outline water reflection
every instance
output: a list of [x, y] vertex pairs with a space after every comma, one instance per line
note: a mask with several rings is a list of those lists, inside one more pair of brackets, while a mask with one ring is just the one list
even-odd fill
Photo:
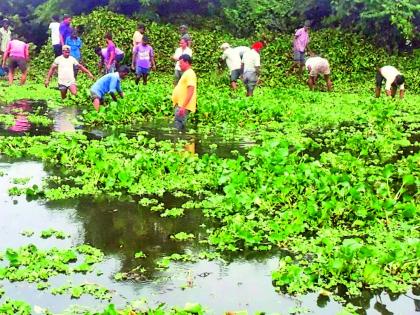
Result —
[[[158, 141], [171, 141], [175, 145], [180, 141], [185, 142], [185, 151], [200, 156], [204, 154], [215, 154], [222, 158], [236, 158], [237, 154], [244, 155], [250, 148], [256, 144], [256, 140], [240, 138], [228, 141], [221, 136], [208, 134], [206, 130], [201, 133], [199, 128], [186, 133], [181, 133], [172, 127], [172, 122], [159, 119], [149, 122], [145, 122], [136, 128], [124, 129], [95, 129], [83, 128], [77, 125], [77, 117], [81, 112], [75, 107], [61, 107], [50, 112], [49, 113], [46, 101], [24, 100], [20, 100], [3, 108], [5, 113], [13, 114], [15, 119], [14, 125], [5, 130], [10, 134], [18, 134], [25, 133], [29, 135], [49, 135], [52, 131], [59, 132], [74, 132], [80, 129], [90, 139], [100, 140], [105, 137], [121, 133], [125, 133], [129, 137], [136, 137], [140, 131], [147, 137], [156, 139]], [[30, 114], [45, 115], [53, 120], [53, 125], [48, 127], [43, 127], [29, 123], [28, 116]]]
[[76, 121], [76, 117], [78, 113], [76, 108], [74, 107], [63, 107], [53, 111], [52, 116], [53, 114], [53, 130], [57, 132], [74, 132], [76, 129], [75, 123]]
[[14, 122], [12, 126], [8, 127], [3, 127], [3, 131], [5, 131], [10, 135], [30, 134], [31, 135], [41, 135], [46, 134], [50, 132], [50, 128], [38, 126], [30, 122], [28, 118], [29, 114], [42, 115], [47, 115], [47, 103], [44, 101], [40, 101], [28, 100], [22, 99], [24, 100], [19, 100], [9, 105], [2, 107], [2, 113], [12, 115], [14, 116]]
[[31, 125], [27, 117], [30, 112], [32, 112], [32, 107], [30, 103], [26, 101], [22, 100], [9, 105], [4, 108], [4, 114], [10, 114], [14, 116], [14, 123], [11, 127], [7, 128], [8, 131], [14, 133], [21, 133], [26, 132], [31, 129]]
[[[78, 218], [83, 224], [85, 241], [100, 249], [108, 255], [117, 255], [121, 262], [121, 270], [126, 272], [138, 266], [139, 261], [134, 259], [135, 253], [141, 250], [146, 254], [147, 258], [142, 260], [142, 266], [147, 269], [146, 277], [152, 278], [155, 272], [156, 261], [163, 256], [175, 253], [181, 253], [186, 250], [197, 251], [204, 246], [198, 244], [204, 235], [204, 228], [199, 226], [205, 221], [200, 211], [196, 210], [186, 210], [185, 215], [179, 218], [164, 218], [160, 216], [160, 212], [151, 212], [149, 208], [143, 207], [134, 202], [124, 202], [94, 201], [86, 199], [79, 201], [76, 207]], [[190, 242], [179, 242], [172, 240], [170, 236], [182, 231], [195, 234], [195, 240]], [[164, 203], [167, 208], [180, 207], [183, 203], [182, 199], [167, 195], [159, 201]], [[46, 205], [50, 208], [56, 208], [61, 203], [51, 202]]]

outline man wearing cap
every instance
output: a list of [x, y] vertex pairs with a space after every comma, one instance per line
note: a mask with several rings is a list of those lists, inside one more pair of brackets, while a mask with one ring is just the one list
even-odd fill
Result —
[[175, 87], [172, 94], [172, 98], [173, 104], [175, 108], [175, 116], [174, 120], [175, 126], [179, 131], [185, 128], [189, 112], [196, 112], [197, 92], [197, 78], [195, 73], [191, 67], [192, 59], [190, 55], [184, 54], [179, 57], [179, 63], [182, 75], [179, 81]]
[[401, 74], [399, 70], [392, 66], [385, 66], [378, 69], [376, 76], [376, 80], [375, 97], [379, 97], [381, 92], [381, 88], [383, 80], [385, 80], [385, 87], [386, 95], [394, 97], [396, 93], [398, 85], [400, 90], [399, 95], [402, 100], [404, 97], [404, 84], [405, 80], [404, 75]]
[[310, 58], [307, 59], [305, 66], [309, 73], [308, 85], [310, 90], [314, 90], [317, 80], [319, 75], [323, 75], [326, 82], [328, 92], [332, 90], [332, 82], [330, 78], [330, 66], [328, 60], [326, 59], [312, 54]]
[[7, 45], [11, 39], [11, 31], [9, 25], [9, 21], [8, 19], [4, 19], [2, 22], [3, 25], [2, 26], [0, 29], [0, 55], [2, 55], [5, 53], [7, 46]]
[[237, 81], [241, 75], [241, 57], [238, 51], [233, 48], [227, 43], [223, 43], [220, 47], [223, 51], [222, 60], [225, 60], [230, 72], [230, 76], [231, 88], [236, 90], [237, 86]]
[[300, 28], [301, 29], [296, 30], [294, 37], [293, 46], [293, 55], [294, 61], [289, 71], [290, 72], [297, 68], [299, 69], [299, 75], [302, 74], [305, 62], [305, 51], [307, 47], [310, 40], [309, 35], [309, 29], [310, 23], [309, 21], [305, 21], [304, 27]]
[[3, 56], [3, 60], [2, 67], [4, 68], [6, 64], [6, 60], [9, 59], [9, 70], [8, 77], [10, 86], [13, 83], [15, 70], [18, 68], [21, 70], [22, 74], [20, 82], [21, 85], [25, 84], [28, 71], [29, 51], [29, 45], [26, 43], [18, 39], [18, 35], [14, 34], [12, 40], [7, 43], [6, 49]]
[[121, 86], [121, 80], [125, 78], [128, 74], [130, 70], [127, 66], [120, 66], [116, 72], [106, 74], [95, 82], [90, 89], [91, 97], [93, 101], [93, 105], [97, 112], [100, 108], [100, 106], [104, 100], [105, 95], [109, 93], [114, 101], [118, 101], [116, 95], [117, 92], [122, 99], [124, 95]]
[[184, 39], [187, 43], [187, 46], [190, 47], [192, 42], [191, 36], [188, 33], [188, 29], [187, 25], [181, 25], [179, 28], [179, 30], [181, 37], [180, 39]]
[[71, 16], [67, 15], [64, 15], [63, 20], [60, 25], [59, 29], [60, 37], [60, 43], [62, 46], [65, 45], [65, 44], [67, 37], [70, 37], [72, 32], [71, 21]]
[[252, 45], [251, 50], [245, 53], [242, 59], [242, 63], [243, 81], [246, 87], [247, 92], [245, 96], [252, 96], [256, 85], [259, 79], [258, 79], [260, 72], [260, 56], [259, 52], [263, 47], [263, 42], [257, 42]]
[[61, 93], [62, 100], [66, 98], [68, 89], [73, 95], [77, 95], [77, 89], [74, 68], [76, 67], [89, 76], [93, 80], [94, 78], [90, 71], [77, 61], [74, 57], [70, 55], [70, 46], [64, 45], [62, 48], [62, 56], [56, 57], [48, 72], [45, 82], [45, 86], [48, 87], [51, 77], [57, 68], [58, 72], [58, 87]]

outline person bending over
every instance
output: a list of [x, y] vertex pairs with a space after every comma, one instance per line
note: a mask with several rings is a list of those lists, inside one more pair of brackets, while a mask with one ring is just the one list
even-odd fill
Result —
[[120, 66], [117, 72], [107, 74], [102, 77], [95, 82], [92, 86], [90, 90], [91, 96], [93, 103], [94, 108], [99, 111], [101, 103], [103, 105], [105, 95], [109, 93], [114, 101], [117, 101], [116, 93], [117, 95], [117, 92], [122, 99], [124, 95], [121, 86], [121, 80], [125, 78], [128, 74], [130, 70], [127, 66]]
[[380, 96], [383, 79], [386, 81], [385, 86], [386, 95], [389, 96], [395, 97], [398, 86], [400, 90], [399, 95], [402, 100], [404, 97], [404, 84], [405, 80], [404, 75], [401, 74], [395, 67], [391, 66], [385, 66], [377, 70], [376, 77], [376, 83], [375, 96], [378, 97]]
[[305, 67], [309, 73], [308, 86], [313, 91], [315, 87], [319, 75], [323, 75], [326, 82], [328, 92], [332, 90], [332, 82], [330, 76], [330, 66], [328, 60], [324, 58], [314, 55], [306, 60]]

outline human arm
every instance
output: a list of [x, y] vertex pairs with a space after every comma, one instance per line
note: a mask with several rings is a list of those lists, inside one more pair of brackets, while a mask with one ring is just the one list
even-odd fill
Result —
[[188, 104], [191, 100], [194, 94], [195, 88], [195, 86], [190, 85], [188, 86], [187, 87], [187, 92], [186, 97], [183, 104], [178, 104], [179, 109], [177, 114], [182, 117], [185, 116], [186, 110], [186, 108]]
[[134, 71], [135, 68], [135, 61], [137, 53], [137, 48], [136, 46], [133, 50], [132, 56], [132, 60], [131, 67]]
[[405, 98], [404, 97], [405, 90], [400, 88], [399, 94], [400, 98], [401, 99]]
[[184, 101], [184, 104], [180, 107], [186, 108], [187, 104], [188, 105], [192, 98], [195, 91], [195, 86], [189, 85], [187, 88], [187, 92], [186, 97]]
[[178, 61], [181, 54], [181, 51], [178, 47], [175, 51], [175, 52], [172, 57], [172, 58], [174, 61]]
[[93, 80], [94, 80], [94, 76], [92, 74], [86, 67], [79, 63], [78, 66], [78, 67], [82, 72], [86, 73], [89, 77], [90, 78]]
[[113, 63], [115, 59], [115, 46], [112, 46], [108, 48], [108, 61], [106, 65], [107, 69], [111, 69], [110, 68]]
[[65, 44], [66, 38], [63, 37], [63, 27], [61, 24], [59, 27], [59, 32], [60, 44], [63, 46]]
[[28, 62], [30, 58], [28, 57], [30, 57], [29, 54], [29, 46], [30, 45], [26, 44], [24, 50], [24, 54], [26, 62], [27, 60]]
[[3, 67], [5, 67], [7, 58], [8, 58], [10, 51], [10, 41], [7, 45], [6, 50], [4, 53], [3, 57], [2, 66]]
[[51, 77], [57, 68], [58, 67], [57, 64], [53, 63], [50, 68], [47, 74], [47, 76], [44, 83], [46, 88], [47, 87], [48, 87]]
[[255, 60], [254, 64], [256, 75], [259, 76], [260, 74], [260, 65], [261, 67], [260, 61], [260, 57], [259, 53], [257, 54], [255, 54]]
[[102, 67], [105, 63], [105, 59], [101, 53], [99, 64], [98, 62], [98, 70], [101, 71]]
[[109, 92], [111, 96], [114, 101], [117, 101], [116, 94], [117, 93], [119, 94], [122, 99], [124, 95], [121, 88], [121, 82], [119, 78], [115, 77], [114, 77], [111, 79]]
[[150, 53], [150, 60], [153, 71], [155, 71], [156, 70], [156, 66], [154, 57], [154, 53], [153, 48]]

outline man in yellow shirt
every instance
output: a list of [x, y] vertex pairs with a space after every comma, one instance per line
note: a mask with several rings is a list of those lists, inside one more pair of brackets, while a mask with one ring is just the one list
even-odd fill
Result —
[[172, 98], [173, 104], [175, 108], [175, 127], [179, 130], [184, 129], [187, 121], [188, 114], [196, 111], [197, 91], [197, 78], [195, 73], [191, 67], [192, 62], [191, 55], [184, 54], [179, 57], [179, 63], [181, 70], [183, 73], [178, 83], [175, 87], [172, 94]]

